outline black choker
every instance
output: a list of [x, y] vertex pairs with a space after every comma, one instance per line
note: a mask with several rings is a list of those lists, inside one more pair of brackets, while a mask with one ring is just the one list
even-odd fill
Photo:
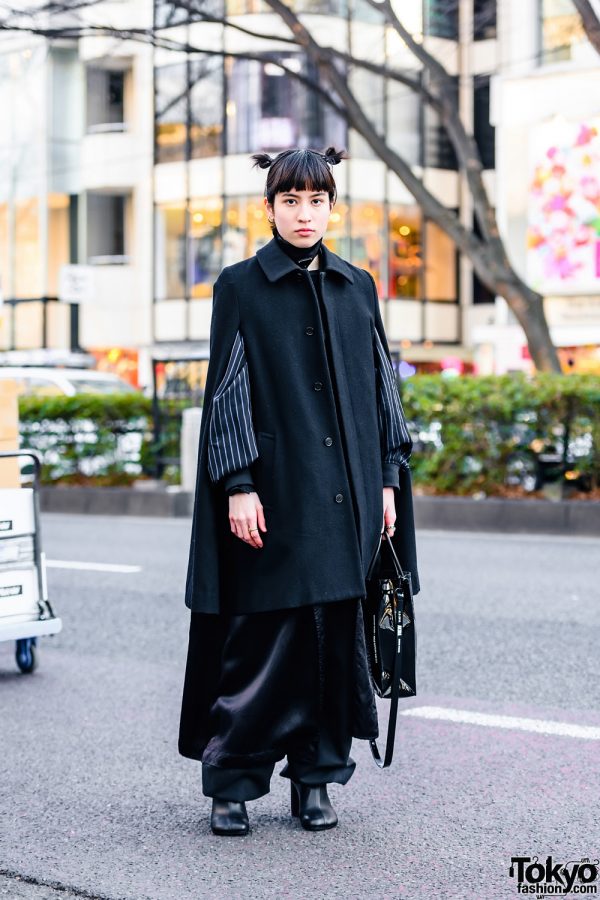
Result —
[[275, 237], [280, 247], [296, 264], [302, 268], [307, 268], [320, 251], [322, 241], [322, 237], [311, 247], [298, 247], [289, 242], [285, 239], [277, 232], [275, 232]]

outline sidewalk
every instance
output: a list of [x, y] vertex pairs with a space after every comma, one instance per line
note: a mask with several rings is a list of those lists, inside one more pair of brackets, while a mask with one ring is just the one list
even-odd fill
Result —
[[[557, 501], [534, 499], [519, 500], [498, 498], [473, 499], [466, 497], [434, 497], [416, 495], [414, 499], [416, 528], [428, 529], [581, 535], [600, 535], [600, 501]], [[176, 488], [157, 490], [141, 490], [128, 488], [56, 487], [42, 487], [40, 500], [42, 512], [87, 513], [95, 515], [121, 515], [167, 517], [190, 517], [193, 509], [193, 495]]]

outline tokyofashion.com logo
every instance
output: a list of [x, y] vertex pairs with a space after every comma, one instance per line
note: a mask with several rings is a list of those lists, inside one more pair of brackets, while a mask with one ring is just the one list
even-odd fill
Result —
[[511, 858], [509, 876], [516, 879], [518, 893], [540, 897], [571, 894], [584, 895], [596, 895], [598, 890], [599, 859], [584, 858], [563, 862], [554, 862], [552, 856], [547, 856], [544, 864], [538, 857], [517, 856]]

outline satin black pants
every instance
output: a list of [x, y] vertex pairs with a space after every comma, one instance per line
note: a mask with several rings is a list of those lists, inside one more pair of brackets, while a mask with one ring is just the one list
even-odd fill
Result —
[[[276, 761], [288, 757], [280, 775], [306, 784], [347, 783], [357, 766], [350, 754], [352, 739], [352, 713], [356, 689], [355, 656], [358, 600], [350, 599], [320, 605], [244, 615], [212, 617], [191, 613], [190, 639], [184, 684], [180, 733], [180, 753], [201, 759], [203, 795], [238, 801], [255, 799], [268, 793]], [[208, 618], [221, 620], [221, 643], [217, 659], [206, 631]], [[220, 663], [216, 689], [206, 703], [206, 666]], [[203, 716], [199, 704], [204, 695], [208, 716]]]

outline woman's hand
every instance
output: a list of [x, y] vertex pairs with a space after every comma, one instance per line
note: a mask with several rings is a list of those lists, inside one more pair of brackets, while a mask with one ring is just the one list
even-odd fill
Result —
[[258, 528], [264, 532], [267, 532], [263, 509], [257, 492], [247, 493], [240, 492], [229, 496], [229, 520], [232, 532], [239, 538], [253, 547], [262, 548], [263, 544]]
[[383, 508], [384, 512], [382, 526], [382, 533], [385, 531], [387, 537], [393, 537], [395, 530], [396, 512], [395, 507], [394, 488], [392, 487], [383, 487]]

